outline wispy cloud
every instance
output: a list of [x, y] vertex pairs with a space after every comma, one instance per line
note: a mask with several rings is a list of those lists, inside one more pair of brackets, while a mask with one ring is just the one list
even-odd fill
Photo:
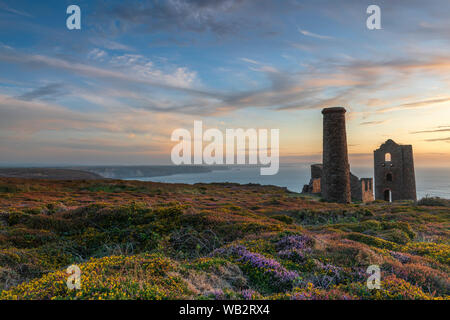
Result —
[[0, 11], [6, 11], [6, 12], [21, 16], [26, 17], [32, 17], [32, 15], [24, 11], [18, 10], [11, 7], [2, 2], [0, 2]]
[[369, 121], [361, 122], [360, 125], [377, 125], [389, 122], [389, 120], [381, 120], [379, 121]]
[[89, 52], [88, 57], [92, 59], [102, 61], [106, 58], [108, 54], [105, 51], [98, 48], [94, 48]]
[[444, 97], [446, 98], [441, 98], [424, 100], [407, 103], [405, 103], [395, 107], [385, 108], [377, 111], [381, 113], [395, 111], [409, 109], [423, 108], [430, 107], [436, 104], [438, 104], [450, 102], [450, 98], [448, 97]]
[[428, 133], [445, 132], [450, 132], [450, 127], [441, 127], [441, 126], [437, 128], [439, 129], [426, 130], [418, 131], [411, 132], [411, 134], [415, 134]]
[[428, 105], [434, 104], [448, 102], [450, 101], [450, 98], [448, 97], [445, 98], [433, 99], [408, 103], [401, 105], [400, 107], [412, 108], [423, 107], [430, 106]]
[[45, 85], [32, 90], [19, 96], [20, 99], [29, 101], [37, 99], [48, 98], [50, 98], [58, 96], [64, 94], [63, 90], [64, 86], [64, 84], [60, 83], [51, 83], [46, 85]]
[[261, 63], [255, 60], [246, 58], [239, 58], [240, 60], [248, 63], [257, 65], [261, 65]]
[[[439, 59], [439, 63], [434, 60], [428, 61], [399, 60], [375, 62], [377, 61], [352, 60], [333, 64], [331, 68], [322, 68], [322, 60], [310, 67], [307, 72], [282, 70], [271, 66], [259, 65], [257, 60], [242, 57], [241, 60], [256, 66], [255, 70], [261, 72], [269, 82], [269, 86], [262, 86], [258, 89], [229, 92], [222, 92], [203, 86], [195, 71], [182, 67], [176, 67], [166, 70], [158, 68], [150, 59], [138, 54], [130, 54], [116, 55], [107, 60], [109, 66], [99, 66], [41, 55], [31, 55], [18, 52], [13, 49], [2, 49], [0, 53], [0, 60], [19, 64], [23, 67], [58, 69], [63, 70], [92, 79], [102, 80], [112, 88], [122, 89], [135, 85], [131, 90], [136, 91], [151, 87], [174, 91], [186, 95], [184, 100], [174, 99], [164, 107], [146, 104], [145, 99], [137, 99], [133, 105], [161, 112], [174, 112], [212, 115], [250, 107], [261, 107], [282, 110], [305, 109], [314, 109], [332, 105], [348, 105], [368, 92], [375, 94], [391, 87], [393, 82], [383, 80], [383, 72], [388, 69], [391, 75], [398, 73], [396, 84], [402, 79], [409, 80], [409, 70], [411, 66], [426, 68], [428, 73], [440, 75], [444, 66], [450, 66], [450, 62]], [[428, 105], [443, 103], [450, 101], [449, 97], [407, 103], [393, 108], [382, 109], [375, 111], [381, 113], [395, 110], [424, 107]]]
[[[175, 69], [173, 73], [167, 73], [154, 67], [150, 61], [139, 55], [124, 55], [116, 57], [111, 61], [116, 65], [116, 68], [104, 68], [79, 62], [68, 61], [64, 59], [51, 57], [43, 55], [32, 55], [20, 53], [15, 50], [0, 50], [0, 61], [6, 61], [23, 65], [28, 65], [34, 68], [39, 67], [46, 67], [69, 71], [77, 74], [95, 78], [99, 78], [113, 80], [113, 79], [127, 82], [140, 83], [163, 88], [183, 91], [187, 91], [191, 93], [206, 94], [209, 93], [192, 88], [193, 83], [195, 80], [196, 74], [185, 68], [180, 67]], [[123, 66], [123, 70], [118, 69]]]
[[[135, 109], [124, 106], [118, 109], [110, 108], [108, 112], [92, 111], [88, 113], [76, 111], [56, 103], [37, 101], [28, 101], [19, 99], [9, 96], [0, 94], [0, 135], [4, 133], [18, 135], [34, 135], [38, 133], [54, 131], [65, 132], [76, 132], [86, 134], [94, 134], [98, 137], [107, 134], [125, 134], [152, 135], [155, 142], [159, 136], [167, 139], [170, 135], [172, 129], [165, 124], [170, 123], [181, 126], [185, 126], [192, 121], [189, 117], [180, 118], [175, 115], [153, 113], [151, 110]], [[98, 99], [96, 103], [102, 103]]]
[[197, 1], [180, 0], [176, 1], [160, 1], [148, 3], [144, 3], [140, 1], [135, 1], [125, 4], [114, 4], [107, 7], [103, 18], [112, 26], [117, 30], [117, 26], [112, 22], [120, 21], [121, 28], [123, 31], [131, 29], [141, 29], [138, 31], [151, 33], [166, 30], [188, 32], [204, 33], [208, 32], [219, 35], [235, 34], [249, 26], [249, 17], [240, 14], [239, 10], [246, 2], [237, 0]]
[[298, 30], [302, 35], [315, 38], [325, 40], [329, 40], [334, 38], [330, 36], [321, 35], [316, 33], [315, 33], [302, 29], [299, 28]]
[[92, 38], [91, 41], [95, 46], [97, 46], [110, 50], [132, 51], [136, 50], [130, 46], [111, 40], [105, 38], [95, 37], [97, 38]]
[[59, 130], [71, 128], [78, 130], [85, 129], [94, 123], [91, 117], [82, 113], [73, 111], [58, 105], [45, 102], [20, 100], [12, 97], [0, 94], [0, 129], [9, 131], [25, 133], [29, 134], [43, 130]]
[[441, 138], [427, 139], [424, 141], [431, 142], [437, 142], [441, 141], [450, 142], [450, 137], [445, 137], [447, 138]]

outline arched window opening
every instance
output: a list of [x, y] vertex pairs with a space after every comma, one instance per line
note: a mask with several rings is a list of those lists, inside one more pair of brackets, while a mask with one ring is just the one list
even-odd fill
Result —
[[393, 180], [393, 178], [392, 173], [388, 173], [386, 176], [386, 180], [389, 182], [392, 182]]
[[391, 160], [391, 154], [390, 153], [386, 153], [385, 156], [385, 162], [390, 162]]

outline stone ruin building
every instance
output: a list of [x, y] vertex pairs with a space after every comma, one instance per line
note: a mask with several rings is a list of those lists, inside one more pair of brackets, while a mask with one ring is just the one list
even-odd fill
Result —
[[313, 164], [311, 167], [311, 179], [309, 184], [304, 186], [302, 193], [319, 194], [327, 201], [343, 203], [349, 203], [352, 201], [360, 201], [364, 202], [373, 201], [373, 178], [367, 178], [360, 179], [351, 173], [348, 158], [347, 139], [346, 134], [345, 117], [346, 109], [341, 107], [334, 107], [322, 109], [323, 119], [323, 164]]
[[400, 145], [389, 139], [376, 150], [374, 152], [375, 191], [375, 198], [381, 200], [389, 201], [404, 200], [417, 200], [416, 192], [415, 177], [412, 145]]
[[[373, 178], [363, 178], [359, 179], [355, 174], [350, 173], [350, 180], [351, 200], [354, 201], [369, 202], [374, 200], [373, 191]], [[311, 194], [315, 194], [319, 195], [322, 193], [321, 186], [321, 181], [323, 169], [323, 164], [311, 164], [311, 178], [309, 184], [303, 186], [302, 193]]]
[[[311, 181], [303, 187], [302, 193], [309, 194], [319, 194], [327, 201], [343, 203], [349, 203], [353, 201], [369, 202], [374, 200], [373, 178], [359, 178], [350, 172], [347, 144], [345, 120], [346, 108], [337, 107], [323, 109], [323, 164], [311, 164]], [[374, 152], [375, 194], [375, 199], [388, 201], [403, 200], [417, 200], [412, 146], [408, 145], [400, 145], [389, 139]]]

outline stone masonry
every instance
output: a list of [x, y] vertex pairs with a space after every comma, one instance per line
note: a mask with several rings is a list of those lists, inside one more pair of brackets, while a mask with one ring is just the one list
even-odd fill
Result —
[[323, 174], [321, 182], [322, 196], [326, 201], [345, 203], [351, 203], [350, 172], [348, 157], [346, 133], [345, 116], [346, 110], [341, 107], [334, 107], [332, 108], [326, 108], [322, 110], [323, 118]]
[[321, 194], [325, 200], [334, 202], [349, 203], [351, 200], [356, 201], [369, 202], [374, 200], [373, 191], [373, 178], [364, 178], [360, 179], [351, 173], [348, 158], [345, 122], [345, 109], [341, 107], [323, 109], [323, 164], [315, 164], [311, 165], [311, 179], [309, 183], [303, 187], [302, 193], [311, 194]]
[[412, 145], [400, 145], [389, 139], [376, 150], [374, 152], [375, 191], [375, 198], [381, 200], [389, 201], [404, 200], [417, 200], [413, 155]]

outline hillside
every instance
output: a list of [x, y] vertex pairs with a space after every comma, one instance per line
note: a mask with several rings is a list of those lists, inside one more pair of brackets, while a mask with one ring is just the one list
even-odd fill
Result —
[[60, 168], [0, 168], [0, 178], [15, 178], [38, 179], [43, 179], [66, 180], [75, 180], [102, 179], [102, 176], [93, 172], [83, 171], [83, 170]]
[[155, 165], [151, 166], [94, 166], [90, 167], [86, 166], [78, 167], [74, 167], [73, 169], [95, 173], [99, 177], [117, 179], [140, 178], [145, 178], [161, 176], [167, 176], [177, 174], [202, 173], [210, 172], [213, 170], [228, 170], [228, 166], [223, 166], [217, 165], [212, 168], [210, 166], [198, 165]]
[[[449, 299], [450, 235], [450, 205], [448, 201], [427, 199], [420, 205], [409, 203], [380, 203], [344, 205], [324, 202], [273, 186], [222, 184], [201, 184], [191, 185], [111, 180], [61, 181], [2, 178], [0, 182], [0, 299], [285, 299]], [[67, 276], [65, 269], [72, 264], [78, 264], [82, 270], [81, 290], [69, 291], [66, 285]], [[368, 266], [374, 264], [381, 266], [381, 290], [369, 290], [366, 285]]]

